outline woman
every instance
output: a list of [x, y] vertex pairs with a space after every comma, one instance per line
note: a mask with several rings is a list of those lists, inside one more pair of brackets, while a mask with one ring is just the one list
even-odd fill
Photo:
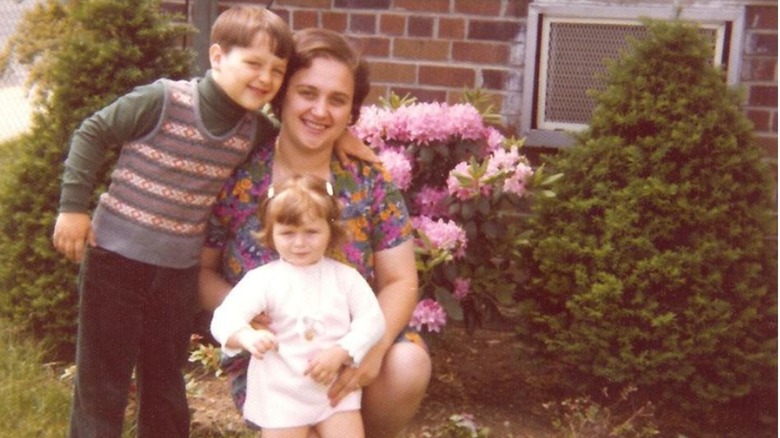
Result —
[[[363, 388], [362, 412], [367, 436], [379, 438], [397, 436], [414, 415], [424, 395], [431, 373], [430, 357], [418, 335], [408, 332], [407, 324], [418, 299], [417, 282], [411, 227], [403, 200], [380, 165], [359, 162], [343, 165], [334, 156], [334, 142], [358, 117], [362, 103], [369, 90], [367, 67], [339, 34], [327, 30], [307, 29], [295, 34], [295, 53], [288, 66], [287, 77], [274, 105], [281, 119], [281, 129], [273, 148], [260, 148], [225, 187], [215, 208], [208, 240], [202, 255], [200, 288], [202, 306], [212, 311], [246, 271], [279, 257], [271, 250], [258, 246], [250, 233], [261, 228], [257, 213], [258, 201], [272, 183], [276, 184], [295, 174], [311, 174], [332, 182], [337, 196], [344, 207], [342, 217], [350, 233], [350, 242], [331, 256], [355, 267], [373, 286], [386, 320], [386, 334], [356, 368], [345, 368], [330, 388], [329, 396], [335, 404], [352, 391]], [[237, 404], [242, 405], [246, 368], [244, 363], [229, 368], [228, 373], [234, 375], [233, 390]]]

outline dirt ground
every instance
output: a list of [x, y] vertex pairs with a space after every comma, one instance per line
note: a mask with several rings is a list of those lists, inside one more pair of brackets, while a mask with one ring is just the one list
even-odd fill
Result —
[[[463, 328], [448, 326], [443, 333], [435, 335], [429, 343], [433, 361], [433, 376], [425, 399], [416, 417], [406, 432], [406, 438], [424, 438], [434, 436], [431, 432], [446, 423], [448, 418], [455, 414], [470, 414], [478, 427], [489, 427], [493, 438], [545, 438], [558, 436], [552, 426], [550, 413], [543, 407], [544, 403], [556, 399], [562, 377], [551, 370], [539, 370], [528, 357], [524, 357], [522, 345], [510, 331], [479, 329], [469, 336]], [[193, 437], [226, 437], [246, 436], [246, 429], [230, 398], [227, 381], [211, 376], [205, 376], [197, 380], [190, 402], [193, 413]], [[753, 403], [713, 414], [715, 423], [708, 425], [709, 432], [703, 432], [687, 418], [666, 419], [685, 429], [684, 435], [672, 434], [689, 438], [762, 437], [777, 437], [777, 415], [762, 402], [763, 408]], [[768, 413], [761, 417], [754, 415], [758, 408]]]
[[[540, 404], [546, 400], [532, 399], [538, 391], [527, 386], [535, 380], [532, 371], [521, 366], [514, 337], [508, 331], [478, 330], [469, 337], [462, 328], [449, 327], [441, 334], [437, 334], [429, 343], [433, 360], [434, 371], [427, 395], [415, 419], [407, 431], [407, 438], [421, 438], [434, 428], [446, 423], [448, 418], [455, 414], [470, 414], [479, 427], [490, 427], [492, 437], [505, 437], [510, 438], [551, 436], [552, 430], [544, 416], [544, 410]], [[246, 430], [241, 419], [230, 398], [227, 381], [210, 376], [206, 376], [199, 379], [190, 401], [193, 417], [194, 436], [224, 436], [237, 435]]]

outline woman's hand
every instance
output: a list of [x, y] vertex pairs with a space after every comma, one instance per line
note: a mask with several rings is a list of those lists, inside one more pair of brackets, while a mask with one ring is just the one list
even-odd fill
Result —
[[350, 393], [369, 385], [378, 377], [386, 348], [377, 345], [368, 352], [359, 367], [343, 367], [336, 380], [330, 388], [328, 394], [332, 406], [336, 406], [340, 401]]
[[326, 350], [319, 352], [309, 363], [303, 374], [309, 376], [317, 382], [323, 385], [327, 385], [333, 382], [342, 366], [350, 359], [349, 355], [345, 349], [339, 346], [335, 346]]

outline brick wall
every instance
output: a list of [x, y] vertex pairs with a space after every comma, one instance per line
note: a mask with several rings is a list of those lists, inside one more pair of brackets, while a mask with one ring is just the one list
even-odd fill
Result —
[[[500, 108], [504, 123], [512, 130], [518, 130], [521, 106], [527, 13], [530, 0], [275, 0], [271, 9], [281, 16], [295, 29], [316, 26], [337, 30], [355, 41], [371, 64], [373, 89], [368, 102], [373, 104], [379, 96], [388, 96], [391, 90], [400, 95], [409, 93], [424, 101], [457, 101], [465, 87], [482, 87], [494, 95], [496, 108]], [[773, 158], [777, 153], [777, 52], [778, 28], [776, 0], [738, 0], [746, 5], [745, 38], [740, 77], [746, 92], [745, 112], [755, 125], [757, 139]], [[219, 0], [220, 11], [236, 3], [268, 4], [268, 0], [236, 1]]]
[[747, 6], [745, 41], [743, 45], [743, 55], [741, 67], [740, 81], [747, 91], [745, 109], [748, 116], [755, 126], [756, 139], [771, 157], [776, 157], [778, 152], [778, 10], [777, 1], [768, 4]]

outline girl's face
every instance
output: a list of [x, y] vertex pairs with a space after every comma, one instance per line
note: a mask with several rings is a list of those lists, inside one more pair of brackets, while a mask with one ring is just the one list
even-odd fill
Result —
[[276, 250], [285, 261], [297, 266], [303, 266], [315, 263], [323, 257], [328, 247], [331, 235], [329, 224], [325, 218], [307, 214], [299, 226], [275, 223], [272, 232], [272, 237]]
[[283, 81], [287, 65], [287, 60], [276, 56], [272, 51], [267, 35], [260, 31], [255, 37], [249, 47], [235, 47], [225, 53], [219, 45], [212, 45], [209, 52], [214, 79], [231, 99], [248, 111], [256, 111], [272, 100], [279, 90]]
[[282, 134], [291, 147], [301, 150], [320, 151], [332, 149], [336, 139], [345, 131], [351, 114], [354, 91], [354, 75], [346, 65], [339, 61], [326, 57], [319, 57], [312, 60], [311, 66], [295, 72], [288, 81], [288, 87], [282, 105]]

